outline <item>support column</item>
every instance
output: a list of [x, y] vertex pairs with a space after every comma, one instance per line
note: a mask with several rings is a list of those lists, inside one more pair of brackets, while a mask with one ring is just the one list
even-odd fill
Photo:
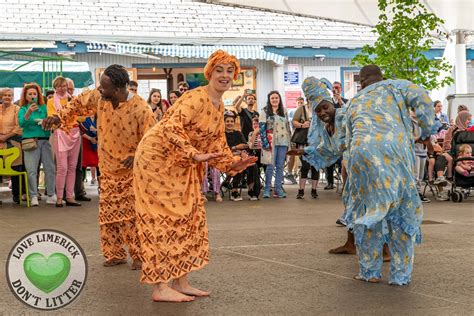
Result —
[[276, 64], [273, 67], [273, 90], [277, 90], [282, 96], [283, 99], [284, 97], [285, 92], [284, 77], [284, 65], [280, 65]]
[[467, 75], [466, 56], [466, 52], [465, 35], [461, 30], [456, 33], [455, 58], [455, 74], [456, 94], [460, 94], [467, 93]]

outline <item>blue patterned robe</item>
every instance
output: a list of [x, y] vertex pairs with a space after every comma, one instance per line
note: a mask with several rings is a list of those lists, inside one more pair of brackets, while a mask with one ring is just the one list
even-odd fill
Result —
[[346, 218], [349, 228], [360, 229], [370, 228], [384, 220], [389, 221], [399, 227], [409, 236], [416, 236], [417, 243], [421, 241], [420, 227], [423, 211], [416, 187], [414, 172], [414, 141], [411, 129], [411, 120], [408, 108], [414, 107], [421, 131], [421, 138], [425, 139], [436, 132], [434, 122], [434, 111], [430, 97], [424, 89], [406, 80], [385, 80], [371, 85], [359, 92], [351, 101], [346, 109], [338, 109], [336, 113], [336, 127], [334, 135], [330, 138], [324, 128], [324, 124], [315, 116], [310, 132], [310, 145], [306, 150], [305, 159], [317, 168], [331, 165], [344, 153], [348, 178], [344, 189], [343, 200], [346, 207]]

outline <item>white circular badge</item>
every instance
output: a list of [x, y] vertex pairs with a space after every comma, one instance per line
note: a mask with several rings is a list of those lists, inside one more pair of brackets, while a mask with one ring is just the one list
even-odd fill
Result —
[[8, 256], [6, 267], [7, 282], [12, 292], [20, 301], [33, 308], [44, 310], [52, 310], [61, 308], [69, 304], [78, 297], [85, 285], [88, 267], [85, 253], [76, 241], [65, 233], [55, 230], [39, 230], [30, 233], [21, 238], [13, 247]]

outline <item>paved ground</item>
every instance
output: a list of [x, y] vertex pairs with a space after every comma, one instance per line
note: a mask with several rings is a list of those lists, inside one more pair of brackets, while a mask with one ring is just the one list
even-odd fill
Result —
[[[433, 201], [425, 206], [425, 219], [442, 223], [423, 225], [424, 243], [416, 249], [415, 266], [412, 285], [405, 287], [395, 287], [385, 284], [369, 284], [351, 279], [357, 271], [356, 256], [331, 256], [326, 250], [345, 241], [346, 231], [333, 223], [343, 209], [337, 193], [321, 191], [319, 200], [295, 200], [296, 187], [287, 186], [289, 198], [264, 200], [257, 202], [209, 202], [207, 207], [211, 246], [211, 264], [191, 276], [192, 282], [202, 288], [212, 290], [212, 297], [185, 304], [154, 303], [150, 300], [151, 288], [138, 283], [139, 272], [130, 270], [124, 265], [111, 268], [103, 268], [98, 242], [97, 213], [97, 196], [82, 208], [58, 208], [44, 206], [29, 209], [11, 205], [5, 193], [1, 195], [4, 202], [0, 209], [0, 256], [3, 262], [0, 283], [0, 314], [31, 314], [38, 313], [17, 301], [11, 293], [4, 278], [5, 259], [12, 245], [26, 233], [37, 229], [52, 228], [63, 231], [75, 238], [83, 247], [89, 259], [89, 278], [85, 289], [77, 301], [54, 314], [121, 315], [262, 315], [272, 314], [285, 315], [350, 315], [355, 314], [376, 315], [474, 315], [473, 235], [474, 221], [474, 197], [462, 203]], [[388, 264], [384, 264], [385, 277], [388, 271]], [[94, 190], [89, 187], [89, 194], [94, 195]]]

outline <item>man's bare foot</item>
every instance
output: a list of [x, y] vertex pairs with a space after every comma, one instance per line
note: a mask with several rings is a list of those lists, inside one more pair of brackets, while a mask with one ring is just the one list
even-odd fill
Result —
[[152, 296], [153, 301], [158, 302], [189, 302], [194, 300], [194, 297], [192, 296], [185, 295], [169, 287], [168, 284], [162, 283], [159, 285], [155, 286]]
[[171, 287], [173, 289], [181, 293], [188, 295], [196, 296], [200, 297], [209, 296], [210, 292], [200, 290], [191, 286], [186, 279], [185, 281], [179, 280], [173, 280]]
[[378, 283], [382, 282], [382, 279], [376, 278], [371, 278], [367, 280], [363, 279], [360, 275], [355, 275], [353, 278], [356, 280], [363, 281], [371, 283]]
[[390, 251], [387, 245], [388, 244], [384, 244], [383, 249], [383, 262], [390, 262], [391, 258]]
[[141, 270], [142, 266], [142, 262], [139, 260], [134, 260], [131, 266], [131, 270]]
[[111, 260], [105, 261], [103, 264], [104, 267], [109, 267], [123, 264], [127, 263], [127, 260], [125, 259], [113, 259]]
[[334, 254], [356, 254], [356, 249], [354, 246], [350, 246], [346, 244], [345, 245], [329, 250], [329, 253]]

